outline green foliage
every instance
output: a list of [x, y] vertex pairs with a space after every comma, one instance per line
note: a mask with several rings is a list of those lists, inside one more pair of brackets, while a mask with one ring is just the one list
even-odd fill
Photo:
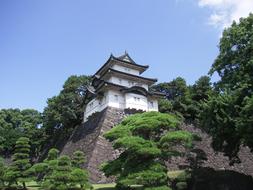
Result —
[[42, 123], [42, 119], [41, 115], [38, 111], [31, 109], [20, 110], [18, 109], [4, 109], [0, 110], [0, 142], [1, 146], [0, 151], [4, 155], [9, 155], [13, 154], [15, 143], [19, 137], [26, 137], [30, 139], [32, 143], [31, 146], [31, 156], [35, 157], [36, 156], [37, 156], [41, 148], [41, 143], [43, 140], [43, 132], [38, 126]]
[[12, 158], [12, 163], [4, 175], [5, 181], [7, 181], [9, 185], [13, 184], [13, 183], [17, 184], [17, 182], [18, 182], [22, 183], [24, 190], [26, 187], [25, 181], [26, 182], [30, 180], [28, 170], [31, 166], [29, 158], [30, 158], [29, 153], [30, 155], [30, 148], [29, 139], [25, 137], [20, 137], [16, 142], [15, 148], [15, 152]]
[[185, 182], [178, 182], [176, 185], [177, 190], [186, 190], [187, 188], [187, 183]]
[[77, 151], [75, 152], [74, 152], [72, 160], [72, 166], [77, 168], [81, 168], [81, 167], [85, 162], [85, 156], [83, 152], [81, 151]]
[[35, 176], [34, 178], [39, 184], [44, 181], [44, 177], [45, 178], [48, 176], [50, 176], [57, 166], [58, 164], [58, 159], [57, 161], [59, 154], [59, 150], [53, 148], [49, 150], [47, 158], [43, 161], [44, 162], [34, 164], [29, 170], [30, 177], [31, 176]]
[[172, 101], [170, 101], [166, 99], [160, 99], [158, 103], [159, 107], [159, 111], [162, 113], [172, 113], [173, 111], [173, 106], [171, 102]]
[[54, 148], [49, 150], [47, 158], [41, 163], [35, 164], [29, 171], [30, 175], [37, 176], [36, 180], [38, 184], [41, 184], [42, 188], [52, 190], [61, 190], [73, 188], [76, 189], [79, 185], [81, 189], [92, 188], [88, 181], [88, 172], [80, 167], [84, 162], [84, 153], [80, 151], [76, 151], [73, 156], [72, 160], [67, 156], [58, 157], [60, 151]]
[[144, 190], [170, 190], [172, 189], [167, 186], [161, 186], [159, 187], [152, 187], [144, 188]]
[[246, 89], [252, 89], [253, 81], [253, 71], [252, 67], [253, 63], [252, 39], [253, 33], [253, 14], [251, 14], [246, 18], [242, 18], [238, 24], [234, 22], [230, 27], [224, 30], [223, 35], [220, 41], [219, 48], [220, 52], [213, 65], [210, 71], [211, 75], [216, 71], [222, 79], [217, 83], [217, 87], [223, 89], [228, 88], [232, 90], [236, 89], [241, 88], [245, 89], [244, 94], [245, 93], [248, 95], [252, 93], [252, 91], [247, 91]]
[[[165, 164], [165, 161], [168, 157], [164, 159], [163, 155], [171, 151], [176, 152], [168, 147], [164, 148], [164, 145], [173, 142], [183, 145], [183, 146], [188, 143], [190, 144], [193, 136], [187, 132], [181, 131], [179, 127], [180, 122], [175, 115], [166, 114], [155, 112], [147, 112], [145, 113], [132, 115], [122, 121], [122, 123], [115, 127], [105, 134], [105, 137], [109, 140], [113, 142], [113, 147], [116, 149], [120, 149], [122, 152], [118, 158], [103, 165], [102, 169], [107, 177], [112, 175], [117, 176], [117, 187], [121, 189], [127, 188], [133, 185], [141, 185], [145, 189], [169, 189], [167, 186], [168, 182], [167, 171]], [[170, 132], [172, 136], [169, 136]]]
[[0, 189], [4, 184], [4, 175], [6, 168], [4, 164], [4, 162], [3, 158], [0, 157]]
[[53, 148], [49, 150], [48, 155], [46, 159], [46, 161], [56, 160], [58, 158], [59, 154], [59, 150], [55, 148]]
[[78, 168], [74, 168], [71, 172], [70, 177], [71, 175], [71, 182], [73, 187], [78, 186], [76, 185], [80, 185], [81, 189], [90, 189], [91, 187], [90, 183], [88, 181], [88, 172], [85, 170]]
[[239, 117], [237, 121], [237, 127], [239, 134], [241, 134], [244, 145], [245, 144], [252, 148], [253, 146], [253, 127], [252, 129], [253, 121], [253, 95], [250, 97], [245, 97], [244, 102], [243, 100], [241, 111], [240, 109]]
[[180, 170], [182, 171], [170, 172], [169, 171], [168, 177], [169, 175], [169, 180], [172, 185], [173, 188], [171, 189], [180, 190], [186, 190], [188, 186], [188, 182], [190, 182], [192, 178], [191, 173], [192, 175], [192, 171], [186, 170]]
[[203, 106], [203, 111], [200, 118], [202, 126], [213, 136], [213, 144], [216, 149], [223, 151], [232, 158], [237, 158], [237, 154], [240, 146], [242, 144], [246, 145], [253, 149], [252, 139], [253, 135], [252, 124], [253, 124], [252, 115], [253, 77], [253, 48], [252, 50], [253, 42], [253, 14], [250, 14], [248, 18], [240, 19], [239, 23], [233, 23], [230, 28], [225, 29], [219, 45], [220, 52], [213, 65], [210, 71], [211, 74], [217, 72], [221, 79], [217, 82], [215, 86], [219, 94], [209, 99]]
[[58, 95], [48, 99], [47, 105], [48, 104], [43, 113], [44, 118], [43, 121], [43, 126], [45, 127], [46, 133], [50, 138], [55, 135], [57, 135], [60, 130], [62, 132], [70, 130], [82, 121], [83, 115], [84, 100], [86, 92], [86, 85], [88, 85], [90, 81], [90, 77], [81, 75], [83, 76], [70, 76], [64, 84], [63, 89]]
[[202, 101], [207, 100], [209, 96], [213, 95], [212, 85], [211, 87], [210, 77], [206, 76], [202, 76], [197, 80], [193, 86], [187, 86], [186, 82], [183, 78], [179, 77], [167, 83], [161, 83], [153, 87], [156, 90], [162, 92], [166, 94], [166, 99], [163, 99], [159, 100], [159, 110], [163, 113], [174, 113], [178, 115], [182, 115], [185, 119], [190, 119], [194, 120], [197, 119], [202, 108], [201, 107]]
[[179, 143], [180, 143], [187, 147], [192, 147], [193, 137], [193, 135], [188, 135], [190, 134], [186, 131], [180, 130], [176, 131], [167, 132], [162, 138], [161, 136], [160, 142], [159, 142], [162, 147], [167, 148], [169, 149], [167, 150], [172, 150], [173, 146], [175, 146]]
[[[171, 111], [177, 113], [177, 112], [181, 113], [184, 117], [187, 117], [187, 106], [189, 103], [189, 90], [184, 79], [180, 77], [177, 77], [177, 78], [167, 83], [161, 83], [153, 87], [156, 91], [162, 92], [166, 94], [166, 99], [170, 101], [170, 102], [165, 101], [163, 100], [159, 101], [159, 108], [163, 108], [161, 110], [161, 112], [166, 113], [170, 113]], [[169, 105], [171, 102], [172, 107]]]
[[62, 190], [68, 190], [71, 182], [71, 177], [70, 172], [71, 174], [71, 161], [69, 157], [67, 156], [62, 156], [58, 159], [58, 163], [51, 174], [47, 176], [46, 176], [45, 180], [42, 184], [43, 187], [47, 189]]

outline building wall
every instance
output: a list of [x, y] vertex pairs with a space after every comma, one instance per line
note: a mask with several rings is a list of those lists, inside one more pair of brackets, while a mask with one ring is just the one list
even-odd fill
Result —
[[149, 99], [148, 102], [148, 111], [159, 111], [158, 104], [158, 103], [157, 99]]
[[126, 104], [125, 108], [136, 109], [145, 110], [143, 111], [148, 111], [148, 102], [147, 97], [146, 97], [142, 95], [130, 93], [126, 93], [125, 96]]
[[127, 108], [140, 110], [147, 111], [158, 111], [158, 101], [155, 99], [149, 99], [145, 96], [137, 94], [131, 93], [126, 93], [125, 95], [118, 91], [114, 90], [109, 90], [105, 93], [103, 98], [95, 98], [88, 103], [85, 109], [84, 114], [84, 122], [86, 122], [89, 116], [96, 112], [100, 112], [106, 108], [107, 107], [111, 107], [121, 109], [127, 109]]
[[102, 99], [100, 98], [95, 98], [88, 103], [85, 108], [84, 115], [84, 122], [86, 122], [89, 116], [96, 112], [99, 112], [106, 108], [108, 105], [108, 93], [109, 92], [105, 93], [103, 98]]
[[119, 71], [124, 72], [135, 75], [140, 75], [140, 72], [137, 70], [136, 70], [126, 67], [119, 65], [115, 64], [111, 67], [114, 69]]
[[119, 91], [109, 90], [108, 93], [107, 97], [108, 99], [108, 106], [121, 109], [125, 109], [125, 99], [122, 93], [118, 92]]
[[147, 84], [139, 83], [135, 81], [128, 80], [119, 78], [120, 77], [117, 77], [113, 76], [109, 78], [109, 82], [120, 85], [124, 86], [129, 88], [133, 86], [139, 86], [145, 88], [147, 90], [148, 90], [148, 86]]

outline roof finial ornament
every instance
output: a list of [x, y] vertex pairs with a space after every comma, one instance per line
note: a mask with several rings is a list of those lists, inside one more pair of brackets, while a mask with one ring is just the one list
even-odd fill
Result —
[[126, 49], [125, 51], [125, 55], [127, 55], [128, 54]]

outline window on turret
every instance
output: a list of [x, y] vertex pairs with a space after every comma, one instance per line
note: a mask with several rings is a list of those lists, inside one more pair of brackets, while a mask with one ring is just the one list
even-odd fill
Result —
[[122, 84], [122, 79], [119, 79], [119, 84]]
[[152, 101], [150, 102], [149, 103], [151, 108], [155, 107], [154, 106], [154, 102]]
[[141, 101], [140, 100], [140, 98], [136, 97], [134, 97], [134, 100], [137, 102]]
[[118, 101], [118, 95], [114, 95], [115, 102], [116, 101]]
[[135, 85], [134, 84], [134, 82], [130, 81], [128, 81], [128, 85], [131, 86]]
[[129, 68], [125, 67], [125, 71], [130, 72], [131, 70]]

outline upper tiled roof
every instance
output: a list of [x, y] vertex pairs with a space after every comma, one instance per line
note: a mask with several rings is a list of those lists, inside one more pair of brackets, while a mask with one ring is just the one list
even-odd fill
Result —
[[111, 55], [107, 61], [95, 74], [96, 75], [106, 68], [111, 61], [114, 60], [120, 62], [118, 63], [122, 63], [129, 64], [130, 67], [131, 65], [135, 67], [135, 68], [139, 68], [141, 72], [141, 73], [145, 71], [149, 66], [147, 65], [140, 65], [136, 63], [135, 62], [129, 55], [129, 54], [125, 52], [125, 54], [118, 57], [115, 56], [111, 54]]

